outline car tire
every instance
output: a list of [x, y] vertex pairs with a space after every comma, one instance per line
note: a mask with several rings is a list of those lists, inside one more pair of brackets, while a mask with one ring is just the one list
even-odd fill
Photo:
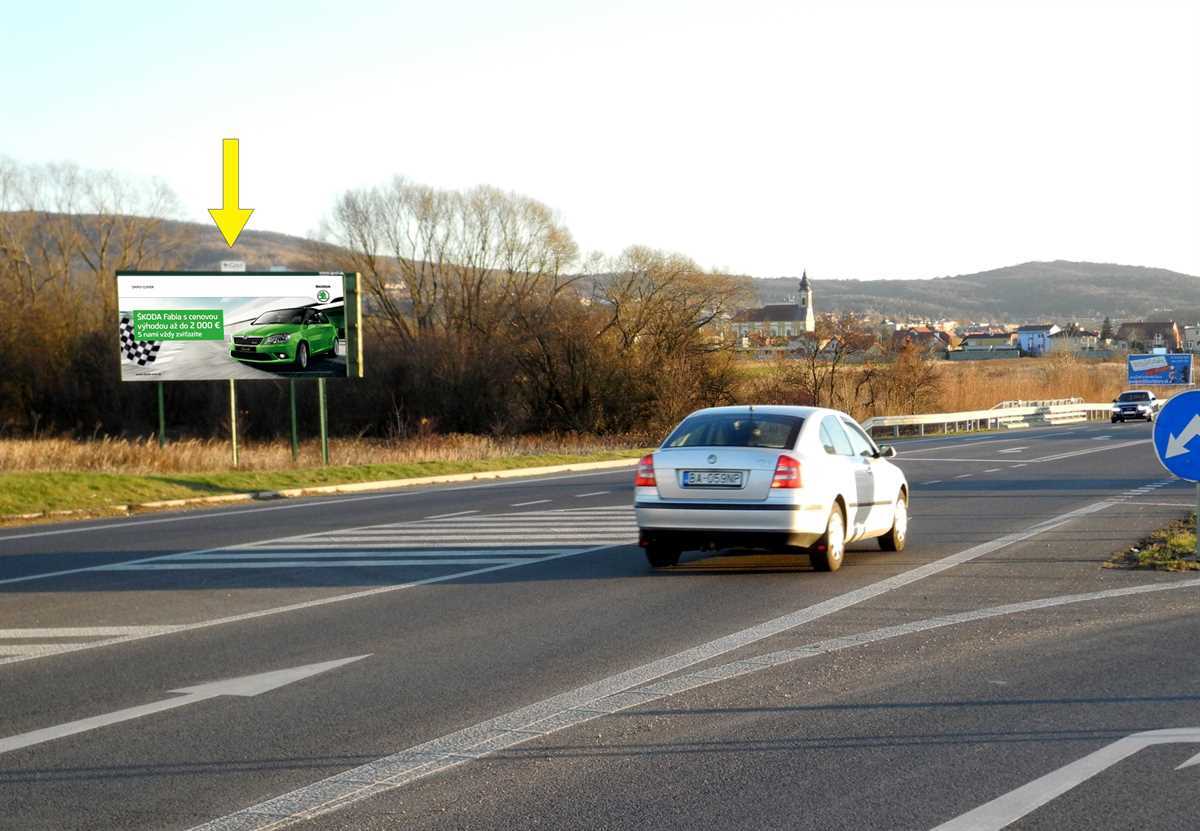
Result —
[[892, 552], [902, 551], [906, 545], [907, 525], [907, 497], [902, 492], [898, 497], [895, 504], [893, 526], [887, 533], [877, 539], [881, 550]]
[[1149, 423], [1153, 423], [1154, 419], [1154, 415], [1152, 413], [1147, 415], [1146, 420]]
[[300, 370], [307, 370], [309, 361], [309, 349], [307, 343], [302, 341], [297, 345], [295, 361], [295, 367]]
[[840, 568], [844, 559], [845, 549], [845, 520], [841, 507], [836, 503], [830, 513], [825, 534], [810, 551], [810, 562], [815, 570], [825, 572], [833, 572]]
[[655, 568], [663, 568], [677, 564], [682, 553], [679, 548], [660, 543], [647, 544], [644, 550], [648, 563]]
[[1111, 417], [1111, 423], [1115, 424], [1116, 423], [1120, 420], [1115, 417]]

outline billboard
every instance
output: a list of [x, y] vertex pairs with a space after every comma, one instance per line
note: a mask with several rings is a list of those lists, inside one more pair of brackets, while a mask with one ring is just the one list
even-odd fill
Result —
[[1188, 353], [1169, 353], [1171, 354], [1129, 355], [1127, 359], [1127, 369], [1128, 385], [1133, 386], [1175, 384], [1191, 384], [1192, 355]]
[[362, 377], [361, 306], [358, 274], [337, 272], [146, 272], [121, 271], [117, 273], [119, 356], [122, 381], [158, 381], [354, 377]]

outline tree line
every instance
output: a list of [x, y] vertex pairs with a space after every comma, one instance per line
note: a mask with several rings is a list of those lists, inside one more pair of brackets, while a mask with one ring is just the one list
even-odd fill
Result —
[[[337, 199], [324, 226], [328, 245], [293, 267], [359, 271], [366, 289], [366, 379], [332, 382], [330, 417], [335, 432], [358, 435], [401, 435], [423, 430], [490, 433], [655, 431], [696, 407], [733, 400], [734, 377], [731, 351], [713, 336], [713, 323], [750, 300], [749, 280], [704, 269], [683, 255], [633, 245], [617, 256], [584, 255], [555, 212], [533, 198], [488, 187], [444, 191], [398, 178], [379, 186], [348, 191]], [[115, 271], [179, 268], [186, 252], [171, 220], [179, 211], [176, 196], [161, 182], [139, 182], [70, 165], [27, 165], [0, 160], [0, 287], [16, 313], [0, 333], [6, 371], [0, 374], [0, 427], [8, 433], [145, 434], [154, 428], [153, 384], [119, 382]], [[221, 383], [188, 382], [167, 384], [168, 418], [174, 431], [215, 436], [227, 430], [225, 393]], [[239, 385], [239, 426], [251, 435], [271, 436], [285, 428], [286, 385], [270, 381]]]

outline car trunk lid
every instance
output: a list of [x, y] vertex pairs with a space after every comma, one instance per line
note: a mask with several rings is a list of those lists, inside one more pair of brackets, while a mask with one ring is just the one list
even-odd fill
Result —
[[[654, 455], [654, 465], [657, 488], [661, 498], [683, 500], [696, 499], [729, 501], [763, 501], [768, 496], [778, 459], [783, 451], [775, 449], [730, 447], [701, 448], [675, 448], [656, 451]], [[728, 480], [732, 477], [711, 474], [726, 473], [740, 474], [740, 486], [716, 483], [685, 484], [684, 476], [695, 471], [701, 480]]]

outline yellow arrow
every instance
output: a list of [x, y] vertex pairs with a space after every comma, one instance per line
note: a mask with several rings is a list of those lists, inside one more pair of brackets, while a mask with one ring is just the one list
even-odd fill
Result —
[[239, 143], [237, 138], [228, 138], [223, 140], [223, 204], [221, 208], [210, 209], [209, 212], [230, 248], [234, 245], [254, 210], [239, 207]]

